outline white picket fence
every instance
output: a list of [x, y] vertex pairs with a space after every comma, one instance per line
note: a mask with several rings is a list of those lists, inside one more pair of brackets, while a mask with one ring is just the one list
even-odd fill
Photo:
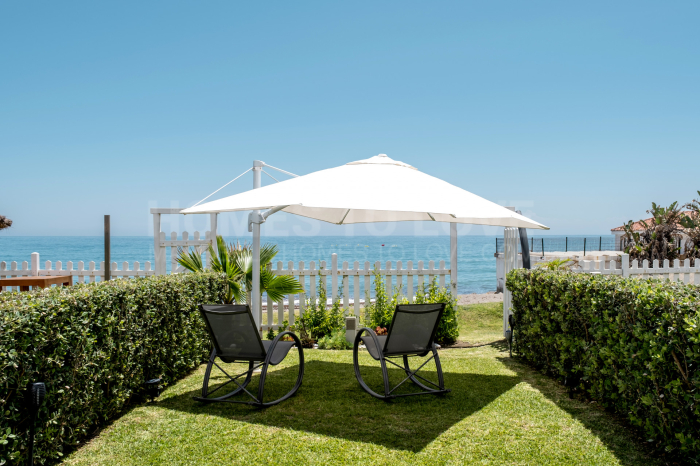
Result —
[[[276, 328], [286, 319], [291, 326], [299, 316], [303, 315], [308, 299], [317, 302], [317, 289], [320, 284], [330, 291], [327, 306], [340, 299], [342, 307], [358, 316], [366, 296], [374, 294], [374, 270], [378, 270], [389, 298], [399, 292], [413, 302], [415, 289], [432, 282], [435, 277], [440, 287], [449, 285], [451, 270], [445, 267], [445, 261], [428, 261], [426, 268], [424, 261], [409, 261], [404, 265], [402, 261], [388, 261], [383, 265], [378, 261], [374, 263], [354, 261], [351, 266], [346, 260], [339, 265], [337, 254], [333, 254], [329, 265], [324, 261], [315, 261], [294, 263], [290, 261], [285, 264], [281, 261], [268, 265], [275, 274], [295, 277], [302, 285], [305, 292], [288, 296], [279, 302], [273, 302], [268, 298], [264, 299], [260, 310], [263, 329]], [[39, 253], [32, 253], [31, 268], [29, 262], [0, 262], [0, 278], [38, 276], [72, 275], [76, 283], [95, 282], [97, 278], [104, 279], [104, 262], [99, 262], [99, 269], [94, 261], [89, 262], [86, 269], [84, 261], [77, 262], [77, 269], [72, 261], [68, 261], [64, 269], [62, 261], [45, 261], [44, 268], [40, 268]], [[140, 262], [136, 261], [131, 265], [127, 262], [123, 262], [120, 270], [116, 261], [111, 263], [111, 278], [125, 278], [155, 275], [150, 261], [145, 262], [145, 268], [141, 269]], [[182, 240], [172, 239], [165, 244], [174, 249], [178, 246], [201, 246], [201, 244], [188, 244], [187, 234]], [[173, 264], [174, 273], [186, 272], [181, 266]], [[3, 287], [3, 291], [14, 289], [18, 291], [18, 287]]]
[[616, 259], [608, 260], [586, 260], [580, 261], [580, 267], [577, 271], [585, 273], [608, 275], [619, 275], [623, 277], [656, 278], [695, 284], [700, 284], [700, 260], [696, 259], [694, 266], [691, 266], [691, 259], [686, 259], [682, 262], [676, 259], [671, 267], [670, 260], [664, 260], [661, 267], [658, 260], [654, 260], [650, 267], [648, 260], [643, 260], [641, 266], [637, 260], [630, 261], [628, 253], [621, 255], [621, 267], [618, 267]]
[[[450, 269], [445, 267], [445, 261], [439, 261], [437, 268], [434, 261], [429, 261], [426, 268], [423, 261], [418, 261], [415, 268], [412, 260], [404, 266], [402, 261], [387, 261], [384, 266], [378, 261], [372, 264], [367, 260], [362, 264], [355, 260], [351, 266], [346, 260], [339, 265], [337, 255], [333, 253], [330, 268], [324, 260], [317, 264], [315, 261], [308, 262], [308, 269], [305, 262], [301, 261], [296, 264], [289, 260], [285, 269], [283, 262], [279, 261], [270, 269], [277, 275], [291, 275], [298, 279], [304, 289], [303, 293], [287, 296], [286, 300], [274, 302], [268, 297], [263, 303], [260, 312], [262, 328], [266, 330], [270, 328], [278, 328], [278, 324], [286, 320], [292, 325], [299, 316], [303, 315], [307, 299], [311, 302], [318, 302], [317, 289], [320, 283], [327, 290], [330, 277], [330, 299], [328, 304], [341, 299], [338, 293], [342, 289], [342, 307], [353, 312], [355, 316], [360, 316], [360, 308], [365, 297], [372, 294], [375, 285], [372, 277], [376, 268], [384, 283], [387, 295], [390, 299], [396, 291], [413, 301], [415, 294], [415, 289], [431, 282], [435, 277], [440, 287], [449, 285]], [[352, 296], [349, 288], [352, 281]], [[290, 310], [297, 308], [298, 314]], [[289, 311], [285, 317], [285, 307]], [[278, 316], [275, 322], [275, 311]]]
[[[87, 267], [84, 261], [78, 261], [75, 265], [73, 261], [68, 261], [63, 269], [63, 261], [58, 261], [54, 264], [50, 261], [45, 261], [43, 270], [39, 265], [40, 261], [39, 253], [33, 253], [31, 259], [32, 266], [26, 261], [19, 263], [15, 261], [8, 263], [4, 261], [0, 262], [0, 278], [39, 276], [47, 276], [70, 275], [74, 277], [74, 283], [84, 283], [95, 282], [97, 277], [104, 280], [105, 262], [101, 261], [98, 268], [94, 261], [87, 262]], [[151, 261], [146, 261], [142, 270], [140, 261], [135, 261], [131, 266], [126, 262], [122, 262], [120, 270], [117, 262], [111, 262], [111, 278], [122, 278], [141, 277], [154, 275], [155, 271], [151, 269]], [[2, 287], [1, 291], [14, 290], [19, 291], [19, 287]]]
[[[166, 232], [160, 232], [160, 239], [157, 251], [162, 251], [162, 254], [156, 254], [156, 270], [163, 269], [159, 274], [165, 274], [165, 248], [169, 247], [170, 251], [171, 273], [179, 273], [187, 271], [184, 267], [180, 266], [177, 261], [178, 255], [177, 250], [179, 246], [185, 249], [192, 247], [199, 248], [203, 253], [211, 242], [212, 244], [212, 237], [210, 231], [204, 232], [204, 239], [199, 231], [195, 231], [191, 239], [188, 232], [184, 231], [180, 240], [176, 232], [171, 232], [170, 239], [166, 239]], [[205, 257], [207, 268], [211, 265], [210, 258], [208, 254]], [[159, 259], [163, 261], [162, 266], [159, 262]]]

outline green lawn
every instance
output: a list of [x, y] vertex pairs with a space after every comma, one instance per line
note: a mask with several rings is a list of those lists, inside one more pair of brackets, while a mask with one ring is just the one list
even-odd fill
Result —
[[[388, 465], [493, 464], [652, 465], [657, 463], [643, 454], [643, 449], [627, 428], [595, 405], [569, 399], [562, 387], [509, 357], [501, 342], [476, 348], [440, 350], [446, 384], [453, 392], [443, 397], [423, 397], [403, 398], [387, 403], [374, 399], [360, 389], [354, 377], [351, 351], [307, 350], [304, 384], [294, 398], [264, 411], [241, 405], [219, 404], [202, 405], [192, 400], [201, 388], [204, 366], [165, 391], [157, 401], [136, 406], [67, 458], [65, 463], [74, 465], [215, 464], [275, 464], [306, 465], [337, 464]], [[463, 329], [461, 338], [471, 342], [501, 340], [500, 317], [492, 304], [460, 308], [460, 322], [472, 322], [474, 328]], [[289, 358], [269, 375], [271, 396], [281, 392], [294, 376], [296, 359]], [[363, 375], [374, 384], [380, 384], [378, 365], [364, 352], [361, 359]], [[394, 372], [391, 377], [398, 382], [400, 374]]]
[[459, 340], [473, 344], [489, 343], [499, 340], [503, 340], [503, 303], [495, 303], [475, 304], [468, 306], [457, 306], [458, 318], [460, 330], [460, 335]]

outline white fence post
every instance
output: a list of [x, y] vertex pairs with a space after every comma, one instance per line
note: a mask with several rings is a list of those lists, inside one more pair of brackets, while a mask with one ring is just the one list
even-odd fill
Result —
[[354, 261], [353, 266], [354, 275], [353, 278], [353, 287], [354, 301], [353, 305], [354, 309], [354, 315], [359, 318], [360, 314], [360, 285], [359, 272], [360, 270], [359, 261]]
[[337, 254], [333, 252], [331, 263], [331, 284], [332, 288], [331, 293], [331, 303], [335, 303], [337, 298], [338, 284], [338, 273]]
[[153, 213], [154, 229], [154, 249], [155, 271], [157, 275], [161, 275], [165, 274], [165, 248], [160, 246], [161, 238], [161, 213]]
[[39, 275], [40, 261], [40, 255], [38, 252], [34, 252], [32, 253], [31, 254], [31, 275], [33, 276], [37, 276]]
[[[514, 227], [506, 227], [504, 230], [504, 278], [509, 271], [518, 267], [518, 229]], [[505, 337], [508, 326], [508, 318], [511, 313], [512, 301], [512, 295], [505, 285], [505, 281], [504, 280], [503, 301], [503, 332]]]
[[[210, 240], [212, 246], [216, 249], [216, 245], [218, 230], [218, 213], [210, 213], [210, 228], [208, 237], [206, 239]], [[207, 252], [206, 257], [206, 267], [209, 268], [211, 267], [211, 257]]]

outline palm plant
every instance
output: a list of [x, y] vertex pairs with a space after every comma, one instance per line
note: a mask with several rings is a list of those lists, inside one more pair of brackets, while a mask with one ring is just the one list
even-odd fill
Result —
[[680, 255], [680, 249], [677, 244], [680, 237], [681, 224], [685, 216], [675, 201], [669, 207], [665, 208], [652, 203], [652, 209], [647, 211], [653, 216], [649, 225], [644, 221], [639, 222], [644, 229], [640, 231], [633, 231], [634, 222], [630, 221], [624, 226], [626, 240], [628, 245], [625, 249], [632, 259], [642, 260], [646, 259], [650, 261], [657, 260], [661, 262], [666, 259], [672, 261]]
[[[211, 259], [211, 269], [216, 272], [226, 274], [228, 278], [228, 287], [225, 299], [225, 303], [247, 303], [247, 294], [252, 291], [253, 271], [253, 256], [251, 246], [246, 244], [241, 245], [238, 241], [227, 246], [222, 236], [217, 236], [216, 249], [210, 244], [206, 250]], [[260, 257], [260, 291], [266, 293], [274, 301], [281, 301], [285, 295], [298, 293], [303, 291], [301, 284], [291, 276], [277, 276], [265, 265], [272, 261], [278, 252], [277, 246], [268, 243], [261, 246]], [[201, 272], [205, 270], [200, 249], [186, 250], [178, 247], [178, 263], [185, 268], [193, 272]]]
[[573, 264], [573, 262], [566, 258], [558, 258], [550, 261], [540, 263], [535, 266], [538, 268], [555, 271], [560, 270], [565, 270], [570, 269]]
[[700, 259], [700, 191], [698, 191], [698, 198], [687, 204], [684, 207], [690, 210], [685, 214], [681, 220], [681, 224], [685, 229], [684, 233], [689, 237], [685, 244], [685, 253], [687, 258]]

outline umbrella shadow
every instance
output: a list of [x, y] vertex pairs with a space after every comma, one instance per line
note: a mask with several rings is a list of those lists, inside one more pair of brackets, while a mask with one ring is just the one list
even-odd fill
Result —
[[[367, 443], [383, 445], [389, 448], [418, 452], [455, 424], [481, 409], [512, 388], [521, 380], [515, 376], [444, 372], [445, 384], [453, 392], [442, 396], [422, 396], [399, 398], [388, 403], [374, 398], [361, 389], [355, 377], [352, 364], [309, 360], [306, 364], [303, 385], [295, 396], [276, 406], [262, 410], [245, 405], [220, 403], [203, 404], [192, 400], [192, 396], [200, 396], [201, 392], [197, 390], [165, 398], [157, 404], [161, 407], [190, 413], [212, 415], [233, 420], [300, 431]], [[294, 384], [297, 366], [275, 370], [266, 380], [265, 399], [273, 399], [281, 395]], [[378, 366], [362, 366], [362, 375], [370, 387], [379, 391], [383, 383]], [[395, 385], [404, 378], [402, 370], [390, 370], [390, 378]], [[406, 382], [399, 390], [418, 391], [417, 387]], [[253, 388], [257, 388], [257, 380], [250, 383]]]

